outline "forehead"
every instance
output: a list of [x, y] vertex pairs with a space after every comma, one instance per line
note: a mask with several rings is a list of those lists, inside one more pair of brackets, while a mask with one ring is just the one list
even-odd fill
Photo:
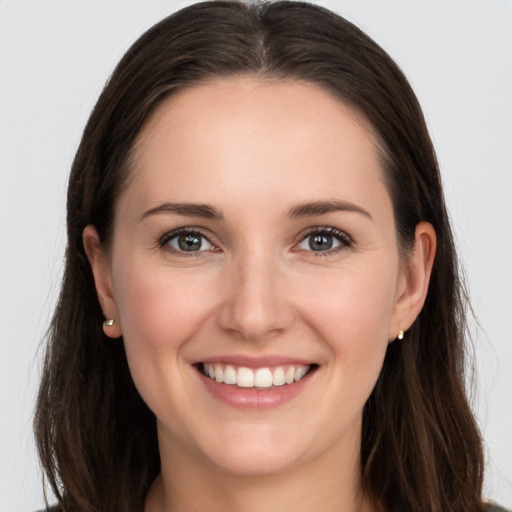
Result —
[[[157, 130], [170, 128], [172, 124], [180, 124], [182, 128], [206, 129], [206, 131], [228, 129], [235, 120], [239, 131], [244, 126], [248, 129], [257, 130], [256, 123], [260, 123], [259, 128], [289, 128], [291, 123], [295, 124], [293, 132], [295, 136], [301, 135], [299, 131], [305, 124], [309, 124], [308, 128], [318, 128], [322, 131], [325, 142], [329, 142], [330, 134], [325, 128], [328, 123], [340, 121], [338, 128], [357, 126], [373, 142], [377, 139], [363, 115], [329, 92], [314, 83], [291, 79], [267, 79], [249, 75], [244, 75], [239, 77], [221, 78], [211, 78], [199, 83], [174, 92], [161, 103], [147, 119], [137, 138], [136, 147], [140, 148], [148, 143], [148, 138], [153, 138]], [[281, 139], [287, 132], [276, 133]], [[210, 122], [216, 122], [216, 126], [211, 126]], [[311, 135], [303, 132], [304, 137]], [[257, 131], [253, 131], [252, 135], [257, 135]], [[331, 134], [335, 138], [339, 133]]]
[[145, 123], [136, 141], [132, 185], [136, 186], [145, 204], [166, 199], [212, 201], [212, 195], [222, 191], [231, 194], [251, 192], [251, 198], [257, 203], [259, 193], [291, 195], [292, 187], [298, 201], [311, 199], [312, 194], [324, 198], [345, 190], [382, 188], [381, 169], [374, 135], [362, 118], [351, 108], [316, 85], [292, 80], [263, 80], [251, 76], [226, 79], [214, 79], [176, 92], [161, 103]]

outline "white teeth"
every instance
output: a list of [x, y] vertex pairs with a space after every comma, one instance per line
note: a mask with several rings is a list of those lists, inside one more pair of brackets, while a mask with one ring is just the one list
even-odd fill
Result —
[[226, 366], [225, 370], [224, 371], [224, 383], [226, 384], [233, 385], [237, 383], [237, 373], [235, 369], [231, 366]]
[[254, 373], [251, 369], [243, 367], [239, 367], [237, 373], [237, 385], [240, 387], [249, 388], [254, 387]]
[[302, 365], [270, 368], [266, 367], [255, 370], [245, 367], [240, 367], [236, 368], [230, 365], [213, 364], [203, 363], [203, 372], [213, 380], [230, 385], [236, 385], [242, 388], [257, 388], [264, 389], [287, 384], [291, 384], [300, 380], [308, 373], [310, 366]]
[[301, 380], [305, 375], [307, 371], [307, 368], [305, 367], [299, 367], [295, 372], [294, 380], [297, 381]]
[[269, 368], [261, 368], [256, 371], [254, 379], [254, 386], [260, 388], [267, 388], [271, 387], [273, 383], [272, 374]]
[[280, 386], [285, 384], [285, 373], [283, 367], [279, 367], [274, 370], [272, 378], [272, 384], [275, 386]]

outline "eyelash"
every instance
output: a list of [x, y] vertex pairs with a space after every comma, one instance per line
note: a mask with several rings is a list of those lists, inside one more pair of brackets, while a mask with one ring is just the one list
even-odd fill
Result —
[[168, 245], [169, 242], [180, 235], [184, 234], [188, 235], [197, 236], [205, 239], [210, 244], [216, 249], [216, 246], [210, 239], [208, 235], [200, 229], [196, 228], [182, 227], [184, 228], [178, 228], [172, 231], [165, 234], [159, 239], [158, 243], [159, 247], [172, 253], [187, 257], [195, 257], [200, 256], [201, 253], [206, 251], [180, 251], [173, 248]]
[[[317, 226], [308, 229], [306, 233], [301, 234], [297, 241], [294, 245], [297, 245], [305, 241], [313, 235], [326, 235], [332, 237], [341, 244], [336, 248], [323, 251], [318, 251], [310, 250], [305, 252], [311, 252], [316, 257], [323, 257], [337, 253], [353, 246], [353, 240], [348, 234], [333, 227], [329, 226]], [[197, 228], [183, 227], [174, 230], [163, 235], [158, 242], [159, 247], [172, 253], [187, 257], [191, 256], [196, 257], [206, 251], [183, 251], [172, 248], [167, 244], [172, 240], [183, 234], [202, 237], [218, 252], [217, 246], [210, 240], [209, 235]], [[294, 251], [299, 251], [299, 248]]]
[[325, 235], [330, 236], [337, 240], [340, 244], [338, 247], [324, 251], [312, 251], [314, 250], [306, 251], [313, 253], [315, 257], [325, 257], [329, 255], [335, 254], [352, 247], [354, 243], [351, 237], [346, 233], [338, 229], [331, 226], [319, 226], [308, 229], [306, 233], [300, 235], [299, 243], [303, 242], [313, 235]]

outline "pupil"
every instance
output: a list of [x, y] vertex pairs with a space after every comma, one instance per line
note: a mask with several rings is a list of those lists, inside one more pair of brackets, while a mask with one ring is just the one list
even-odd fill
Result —
[[192, 235], [183, 235], [179, 236], [178, 240], [178, 244], [181, 250], [186, 251], [191, 251], [200, 250], [202, 243], [200, 237], [196, 235]]
[[332, 237], [328, 235], [318, 234], [311, 237], [309, 242], [310, 248], [314, 251], [318, 251], [327, 250], [332, 247], [333, 243]]

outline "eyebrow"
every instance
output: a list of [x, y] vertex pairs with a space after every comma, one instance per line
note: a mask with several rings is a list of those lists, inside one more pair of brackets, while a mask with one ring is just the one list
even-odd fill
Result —
[[323, 215], [328, 213], [340, 211], [345, 212], [353, 212], [361, 214], [373, 220], [371, 215], [369, 212], [357, 205], [349, 202], [337, 200], [329, 200], [325, 201], [319, 201], [302, 203], [291, 208], [288, 214], [291, 219], [306, 217], [311, 217]]
[[[288, 217], [292, 219], [320, 216], [329, 213], [341, 211], [344, 212], [353, 212], [361, 214], [373, 220], [371, 214], [367, 211], [359, 206], [349, 202], [337, 200], [326, 200], [324, 201], [318, 201], [301, 203], [291, 208], [288, 213]], [[190, 216], [203, 218], [213, 220], [223, 220], [224, 217], [221, 211], [211, 205], [199, 203], [177, 203], [167, 202], [153, 208], [143, 213], [141, 217], [141, 220], [153, 215], [170, 213], [185, 216]]]
[[200, 217], [202, 218], [214, 220], [223, 220], [223, 214], [216, 208], [207, 204], [183, 203], [174, 203], [168, 202], [160, 205], [149, 210], [142, 214], [141, 219], [142, 220], [150, 216], [158, 214], [166, 214], [171, 213], [186, 216]]

